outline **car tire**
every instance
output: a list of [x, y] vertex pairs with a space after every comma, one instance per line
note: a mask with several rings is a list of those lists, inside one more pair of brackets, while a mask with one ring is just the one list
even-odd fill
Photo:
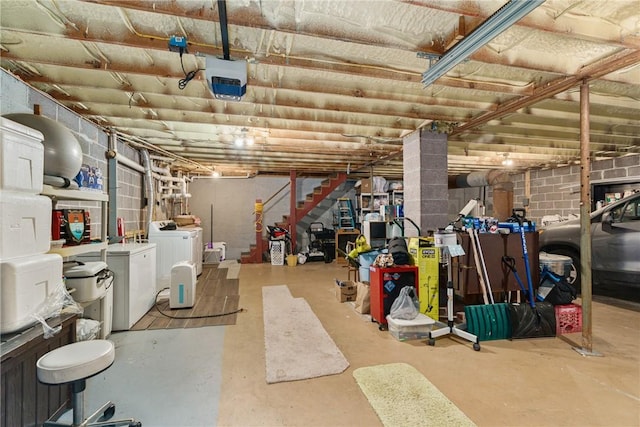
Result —
[[573, 285], [580, 293], [580, 256], [578, 252], [572, 249], [566, 248], [556, 248], [549, 250], [544, 250], [548, 253], [570, 257], [572, 260], [572, 264], [570, 274], [568, 278], [567, 277], [567, 282]]

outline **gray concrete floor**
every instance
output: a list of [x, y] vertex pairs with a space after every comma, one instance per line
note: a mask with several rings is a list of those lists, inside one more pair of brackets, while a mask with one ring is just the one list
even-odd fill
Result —
[[[640, 426], [640, 311], [637, 304], [626, 304], [621, 307], [601, 302], [593, 302], [593, 348], [604, 357], [585, 357], [572, 350], [573, 345], [581, 346], [581, 333], [552, 338], [485, 341], [480, 352], [473, 351], [469, 342], [441, 337], [433, 348], [421, 341], [400, 342], [355, 312], [349, 303], [338, 304], [333, 294], [334, 278], [346, 279], [346, 267], [316, 262], [297, 266], [243, 265], [240, 274], [240, 306], [248, 310], [239, 315], [237, 325], [190, 329], [113, 333], [112, 338], [116, 344], [116, 362], [109, 370], [89, 380], [86, 403], [93, 408], [108, 398], [118, 405], [117, 416], [135, 416], [147, 427], [186, 426], [380, 426], [380, 421], [352, 377], [353, 370], [359, 367], [396, 362], [409, 363], [421, 372], [479, 426]], [[321, 378], [268, 385], [265, 381], [265, 368], [261, 287], [276, 284], [288, 285], [293, 296], [305, 298], [351, 365], [344, 373]]]
[[215, 426], [218, 414], [221, 380], [223, 341], [225, 326], [198, 328], [133, 331], [113, 333], [110, 338], [116, 345], [116, 360], [108, 370], [88, 380], [85, 395], [86, 416], [109, 400], [116, 404], [116, 414], [113, 419], [134, 418], [141, 421], [144, 427], [160, 427]]

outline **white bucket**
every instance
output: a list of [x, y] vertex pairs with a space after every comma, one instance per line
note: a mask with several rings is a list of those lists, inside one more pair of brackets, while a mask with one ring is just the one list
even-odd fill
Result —
[[455, 232], [439, 232], [434, 233], [435, 245], [437, 247], [457, 245], [457, 236]]

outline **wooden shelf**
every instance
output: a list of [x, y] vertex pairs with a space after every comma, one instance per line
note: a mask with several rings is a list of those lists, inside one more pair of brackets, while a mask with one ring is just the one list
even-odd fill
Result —
[[65, 200], [88, 201], [108, 202], [109, 198], [107, 193], [96, 191], [85, 191], [69, 189], [64, 189], [53, 187], [49, 185], [43, 185], [43, 190], [41, 194], [48, 196], [55, 200]]
[[70, 257], [92, 252], [97, 252], [102, 250], [106, 250], [108, 245], [105, 241], [100, 243], [96, 243], [84, 244], [75, 246], [71, 246], [60, 248], [54, 248], [50, 249], [49, 253], [53, 253], [61, 255], [63, 257]]
[[108, 214], [107, 209], [109, 198], [108, 194], [100, 191], [85, 191], [59, 188], [48, 185], [43, 185], [42, 195], [50, 197], [54, 203], [55, 208], [55, 201], [93, 201], [101, 203], [102, 224], [100, 238], [103, 242], [78, 245], [59, 248], [51, 248], [48, 253], [53, 253], [58, 254], [65, 258], [71, 257], [91, 252], [96, 252], [101, 251], [103, 260], [106, 261], [106, 250], [108, 246], [107, 239], [107, 230], [106, 223]]

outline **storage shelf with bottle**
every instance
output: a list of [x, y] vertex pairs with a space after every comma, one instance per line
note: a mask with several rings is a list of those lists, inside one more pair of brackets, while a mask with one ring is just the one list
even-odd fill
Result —
[[403, 189], [399, 189], [395, 190], [390, 190], [390, 204], [394, 206], [394, 217], [404, 217], [404, 211], [403, 207], [404, 203], [404, 193]]
[[101, 226], [100, 238], [101, 242], [97, 243], [85, 244], [73, 246], [59, 247], [52, 247], [48, 253], [56, 253], [65, 258], [71, 257], [90, 252], [101, 251], [103, 255], [103, 261], [106, 261], [107, 237], [107, 216], [108, 194], [101, 192], [62, 189], [43, 184], [43, 190], [41, 194], [50, 197], [54, 204], [58, 201], [95, 201], [101, 203]]
[[360, 224], [364, 219], [365, 215], [369, 213], [380, 213], [380, 206], [385, 205], [389, 205], [389, 193], [363, 193], [365, 192], [359, 194], [358, 200], [359, 202], [358, 209]]

